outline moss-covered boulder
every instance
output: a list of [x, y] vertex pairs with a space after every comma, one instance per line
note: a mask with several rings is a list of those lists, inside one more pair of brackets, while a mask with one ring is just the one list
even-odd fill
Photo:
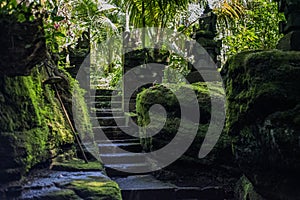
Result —
[[300, 147], [299, 143], [300, 133], [299, 113], [300, 109], [300, 52], [285, 52], [275, 50], [271, 51], [245, 52], [237, 55], [230, 59], [224, 67], [222, 73], [225, 81], [227, 104], [227, 115], [226, 130], [234, 142], [233, 147], [236, 159], [244, 173], [254, 186], [255, 190], [268, 199], [299, 199], [300, 193], [298, 189], [300, 177]]
[[[121, 200], [121, 192], [119, 187], [116, 182], [112, 181], [107, 177], [91, 177], [89, 178], [81, 179], [77, 179], [65, 181], [65, 183], [60, 185], [60, 188], [56, 188], [46, 187], [39, 190], [34, 191], [34, 190], [25, 197], [20, 197], [20, 199], [25, 200], [33, 199], [34, 200], [93, 200]], [[82, 173], [80, 177], [84, 177]], [[44, 182], [41, 179], [40, 182]], [[60, 182], [57, 179], [56, 182]], [[58, 185], [57, 183], [54, 184]]]
[[[68, 179], [68, 178], [60, 183], [59, 184], [57, 180], [53, 180], [60, 189], [56, 191], [46, 193], [42, 195], [35, 197], [37, 199], [57, 199], [61, 200], [68, 199], [79, 199], [102, 200], [121, 200], [121, 192], [119, 187], [117, 183], [108, 178], [106, 175], [102, 174], [104, 170], [102, 164], [98, 161], [94, 161], [87, 163], [84, 162], [84, 160], [74, 158], [66, 161], [61, 162], [59, 157], [52, 162], [51, 169], [66, 174], [63, 172], [70, 172], [81, 173], [77, 175], [70, 173], [72, 178]], [[94, 172], [94, 175], [90, 174]], [[87, 173], [87, 175], [84, 174]], [[98, 175], [101, 174], [101, 176]]]
[[42, 83], [45, 76], [36, 69], [32, 76], [24, 77], [1, 77], [0, 80], [0, 137], [1, 141], [0, 156], [3, 161], [0, 167], [1, 182], [5, 182], [11, 180], [18, 179], [28, 170], [37, 163], [46, 161], [50, 154], [50, 143], [54, 140], [60, 141], [61, 144], [66, 143], [72, 143], [73, 138], [69, 129], [60, 110], [52, 90], [48, 87], [43, 87]]
[[[9, 77], [5, 76], [0, 76], [0, 157], [2, 161], [0, 165], [0, 182], [3, 183], [19, 179], [28, 171], [37, 164], [50, 161], [50, 157], [52, 157], [59, 153], [62, 146], [73, 144], [74, 140], [72, 132], [53, 87], [42, 83], [48, 78], [45, 68], [34, 68], [30, 76]], [[67, 102], [64, 93], [72, 94], [71, 91], [74, 88], [80, 91], [78, 84], [67, 77], [61, 84], [67, 85], [63, 86], [58, 85], [59, 92], [65, 102]], [[83, 99], [77, 105], [84, 118], [81, 122], [80, 128], [86, 132], [92, 133], [91, 126], [88, 118], [86, 117], [87, 113], [82, 112], [87, 110]], [[77, 95], [77, 98], [83, 98], [83, 96]]]
[[[183, 125], [183, 132], [189, 133], [195, 123], [198, 128], [195, 139], [184, 155], [180, 160], [191, 163], [216, 164], [216, 162], [225, 162], [229, 163], [232, 161], [231, 152], [230, 141], [226, 134], [222, 134], [217, 144], [209, 155], [203, 159], [198, 159], [198, 154], [208, 129], [211, 118], [211, 98], [217, 99], [215, 102], [222, 102], [223, 93], [222, 84], [211, 82], [209, 83], [196, 83], [191, 85], [185, 84], [168, 84], [156, 85], [139, 93], [137, 97], [136, 111], [138, 116], [138, 121], [139, 125], [147, 128], [141, 128], [140, 134], [144, 137], [147, 136], [147, 131], [152, 129], [159, 130], [158, 125], [165, 121], [163, 128], [154, 136], [142, 140], [145, 150], [154, 151], [164, 147], [171, 142], [178, 132], [179, 125]], [[192, 103], [192, 98], [185, 92], [176, 93], [176, 91], [187, 91], [191, 90], [195, 92], [199, 107], [199, 110], [196, 110]], [[156, 104], [160, 104], [166, 111], [166, 116], [162, 115], [158, 112], [152, 111], [149, 116], [149, 109]], [[200, 121], [194, 121], [191, 116], [196, 112], [200, 112]], [[189, 115], [183, 117], [181, 112], [182, 108], [188, 111]], [[180, 101], [185, 102], [181, 105], [178, 105]], [[209, 91], [206, 84], [210, 84]], [[151, 125], [150, 122], [150, 115], [151, 117]], [[173, 88], [171, 90], [167, 88]]]
[[69, 188], [75, 191], [77, 195], [83, 199], [96, 200], [121, 200], [121, 193], [118, 184], [113, 181], [107, 179], [103, 179], [99, 178], [99, 180], [96, 179], [92, 180], [76, 180], [70, 183], [68, 187]]
[[[25, 177], [23, 183], [22, 187], [7, 187], [6, 191], [10, 191], [11, 192], [0, 193], [0, 198], [5, 199], [10, 199], [18, 197], [21, 200], [45, 200], [43, 199], [52, 200], [63, 200], [96, 199], [118, 200], [121, 199], [121, 192], [117, 183], [111, 180], [105, 173], [100, 162], [93, 162], [85, 163], [84, 160], [74, 158], [69, 160], [67, 154], [63, 160], [60, 155], [53, 161], [51, 169], [46, 169], [34, 171], [31, 172], [29, 177]], [[15, 194], [15, 190], [21, 188], [20, 194]]]
[[58, 190], [50, 192], [40, 196], [32, 198], [35, 200], [67, 200], [79, 200], [83, 199], [76, 195], [76, 194], [73, 190], [67, 189], [61, 189], [63, 190]]

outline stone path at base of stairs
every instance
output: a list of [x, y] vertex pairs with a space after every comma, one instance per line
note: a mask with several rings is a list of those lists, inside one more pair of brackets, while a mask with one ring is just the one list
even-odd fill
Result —
[[157, 180], [156, 178], [151, 175], [133, 175], [126, 177], [112, 177], [112, 181], [113, 180], [118, 183], [121, 190], [123, 200], [222, 200], [226, 199], [224, 191], [218, 187], [208, 187], [204, 188], [194, 187], [178, 187], [175, 185]]

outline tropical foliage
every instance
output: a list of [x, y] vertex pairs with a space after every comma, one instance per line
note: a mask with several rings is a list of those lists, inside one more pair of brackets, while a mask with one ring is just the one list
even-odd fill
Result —
[[[218, 17], [218, 25], [219, 39], [223, 39], [223, 63], [230, 56], [244, 50], [274, 48], [280, 36], [278, 29], [278, 22], [283, 19], [283, 15], [278, 14], [276, 3], [271, 0], [172, 0], [61, 0], [44, 0], [36, 1], [26, 0], [22, 1], [14, 0], [0, 0], [0, 16], [13, 15], [19, 22], [33, 20], [37, 18], [42, 18], [44, 22], [44, 30], [46, 34], [47, 44], [48, 49], [53, 53], [59, 54], [68, 52], [68, 48], [76, 46], [79, 39], [85, 34], [82, 33], [88, 33], [92, 42], [92, 48], [97, 49], [101, 53], [101, 57], [107, 59], [95, 64], [99, 67], [103, 68], [104, 74], [115, 84], [118, 76], [122, 73], [122, 58], [119, 56], [113, 64], [112, 61], [116, 53], [114, 47], [112, 47], [109, 38], [116, 33], [124, 31], [129, 31], [133, 28], [144, 27], [172, 28], [189, 36], [193, 31], [193, 27], [198, 27], [197, 23], [202, 14], [203, 9], [208, 4], [211, 6]], [[186, 62], [179, 58], [171, 52], [170, 59], [170, 66], [177, 69], [182, 70], [186, 69]], [[100, 50], [96, 45], [100, 43], [110, 45], [102, 45]], [[141, 41], [146, 42], [142, 35]], [[64, 66], [67, 63], [60, 63]], [[109, 73], [117, 73], [112, 75]]]
[[[246, 2], [239, 2], [235, 0], [231, 2], [236, 4], [231, 6], [227, 0], [223, 1], [223, 5], [216, 9], [216, 13], [218, 14], [219, 18], [218, 24], [220, 35], [223, 41], [223, 57], [224, 61], [230, 56], [242, 51], [246, 50], [269, 49], [275, 48], [278, 41], [281, 36], [279, 33], [278, 25], [280, 21], [284, 20], [283, 14], [279, 14], [277, 8], [276, 2], [269, 0], [250, 0]], [[230, 13], [228, 11], [228, 6], [232, 8]]]

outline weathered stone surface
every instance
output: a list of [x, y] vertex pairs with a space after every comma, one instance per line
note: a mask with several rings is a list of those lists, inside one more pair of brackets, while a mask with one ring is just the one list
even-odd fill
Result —
[[[42, 88], [42, 79], [43, 75], [36, 71], [32, 77], [0, 77], [0, 96], [2, 97], [0, 103], [0, 143], [1, 141], [0, 156], [1, 160], [3, 161], [0, 168], [1, 177], [0, 182], [4, 183], [5, 182], [18, 179], [35, 164], [45, 161], [48, 156], [50, 155], [47, 149], [47, 143], [49, 140], [49, 128], [47, 125], [47, 121], [49, 126], [54, 125], [51, 123], [53, 119], [60, 119], [61, 113], [57, 112], [53, 117], [43, 115], [47, 112], [52, 114], [50, 110], [50, 106], [58, 105], [53, 101], [46, 106], [44, 99], [42, 97], [43, 93]], [[52, 97], [49, 88], [45, 88], [45, 94]], [[71, 137], [67, 138], [69, 131], [65, 130], [66, 141], [73, 138]], [[61, 125], [65, 125], [62, 120], [57, 120], [57, 124]]]
[[279, 12], [284, 12], [285, 17], [286, 21], [282, 21], [279, 27], [279, 31], [285, 35], [279, 42], [277, 46], [278, 49], [291, 51], [292, 50], [299, 51], [300, 49], [300, 36], [300, 2], [297, 0], [277, 0], [278, 4]]
[[22, 200], [27, 200], [31, 199], [38, 200], [42, 200], [47, 199], [52, 200], [56, 199], [60, 200], [79, 199], [98, 199], [117, 200], [121, 199], [121, 193], [119, 188], [117, 184], [105, 175], [100, 171], [95, 172], [87, 171], [83, 172], [53, 171], [41, 170], [43, 171], [39, 172], [33, 180], [29, 180], [23, 187], [19, 195], [13, 193], [9, 193], [3, 194], [6, 196], [0, 196], [1, 198], [8, 199], [14, 198]]
[[[138, 94], [137, 101], [137, 107], [138, 121], [140, 126], [148, 125], [150, 121], [149, 114], [149, 108], [155, 104], [159, 104], [165, 108], [167, 116], [167, 118], [163, 128], [159, 132], [159, 133], [149, 139], [142, 140], [145, 149], [153, 151], [160, 149], [169, 143], [175, 136], [178, 132], [179, 125], [184, 128], [184, 132], [190, 133], [191, 127], [193, 122], [191, 117], [195, 112], [200, 112], [200, 122], [195, 123], [199, 123], [197, 135], [191, 146], [181, 159], [188, 163], [192, 163], [199, 162], [203, 164], [211, 164], [215, 162], [219, 162], [228, 163], [232, 162], [230, 143], [229, 139], [226, 134], [222, 134], [216, 146], [208, 156], [201, 160], [198, 158], [198, 154], [207, 132], [211, 117], [211, 97], [220, 102], [222, 101], [222, 85], [219, 83], [215, 83], [211, 82], [210, 90], [209, 92], [206, 83], [199, 83], [191, 85], [178, 85], [174, 84], [162, 85], [157, 85], [145, 90]], [[181, 93], [176, 96], [172, 91], [166, 88], [171, 88], [175, 91], [183, 91], [192, 89], [196, 94], [200, 110], [196, 111], [193, 106], [192, 101], [186, 93]], [[164, 117], [158, 113], [153, 112], [151, 119], [151, 126], [147, 126], [148, 130], [155, 129], [156, 131], [158, 124], [164, 121]], [[189, 110], [190, 116], [181, 116], [181, 109]], [[143, 136], [147, 135], [147, 130], [143, 128], [140, 134]], [[179, 105], [179, 100], [181, 100], [186, 103]]]
[[87, 164], [82, 160], [73, 158], [68, 161], [61, 162], [57, 161], [54, 162], [55, 170], [43, 169], [33, 171], [20, 182], [15, 182], [5, 187], [0, 187], [0, 199], [41, 200], [47, 199], [48, 200], [68, 200], [90, 199], [121, 200], [121, 192], [118, 185], [107, 176], [103, 170], [102, 165], [98, 162], [91, 162]]
[[48, 193], [40, 196], [35, 197], [34, 199], [37, 200], [69, 200], [81, 200], [83, 199], [76, 195], [76, 194], [73, 190], [65, 189], [61, 190], [59, 190], [51, 192]]
[[[186, 80], [190, 83], [205, 82], [214, 82], [220, 79], [219, 77], [219, 73], [215, 70], [212, 70], [209, 69], [205, 70], [201, 70], [200, 72], [196, 71], [194, 71], [190, 73], [186, 76]], [[205, 81], [204, 79], [203, 77], [205, 77]]]
[[121, 194], [121, 192], [118, 185], [113, 181], [105, 179], [98, 179], [98, 181], [95, 177], [93, 180], [76, 180], [70, 183], [67, 187], [75, 191], [82, 199], [97, 200], [120, 200], [122, 199]]
[[[72, 146], [73, 142], [73, 135], [69, 125], [65, 117], [60, 104], [51, 86], [42, 84], [47, 77], [46, 73], [44, 68], [38, 69], [32, 69], [31, 75], [26, 77], [10, 77], [4, 76], [0, 77], [0, 157], [2, 161], [0, 165], [0, 182], [3, 183], [10, 181], [19, 179], [34, 166], [40, 163], [47, 162], [51, 156], [55, 156], [60, 148], [64, 145]], [[78, 84], [73, 81], [66, 75], [63, 85], [57, 85], [61, 98], [66, 102], [65, 107], [72, 113], [72, 101], [67, 101], [72, 99], [71, 88], [76, 91], [73, 98], [77, 100], [73, 102], [76, 107], [73, 111], [74, 115], [81, 116], [76, 119], [78, 132], [85, 133], [82, 139], [90, 138], [92, 131], [87, 111], [86, 105], [83, 98], [83, 91], [79, 88]]]
[[299, 13], [300, 7], [300, 2], [297, 0], [277, 0], [279, 5], [278, 4], [279, 12], [284, 12], [286, 20], [286, 22], [283, 22], [281, 23], [280, 32], [286, 34], [292, 31], [296, 30], [300, 30], [300, 11]]
[[300, 51], [300, 31], [292, 31], [286, 35], [279, 41], [277, 45], [277, 49], [283, 50], [286, 51]]
[[300, 162], [299, 158], [300, 154], [300, 147], [299, 143], [300, 131], [299, 117], [300, 87], [300, 53], [296, 52], [286, 52], [275, 50], [272, 51], [256, 52], [245, 52], [237, 55], [229, 60], [223, 69], [222, 73], [224, 77], [227, 101], [227, 115], [226, 130], [233, 140], [233, 148], [237, 162], [244, 173], [253, 185], [255, 190], [267, 199], [299, 199]]

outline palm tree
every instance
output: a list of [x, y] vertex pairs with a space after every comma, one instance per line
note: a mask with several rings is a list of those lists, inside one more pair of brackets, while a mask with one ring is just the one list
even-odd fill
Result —
[[126, 0], [127, 4], [128, 4], [131, 15], [130, 17], [131, 21], [135, 27], [143, 27], [150, 26], [159, 27], [161, 28], [166, 27], [167, 23], [177, 14], [182, 11], [186, 10], [189, 3], [193, 1], [194, 0]]
[[223, 28], [227, 28], [233, 25], [235, 21], [240, 19], [244, 14], [246, 9], [246, 6], [244, 5], [244, 1], [240, 0], [223, 0], [216, 2], [213, 6], [214, 12], [217, 14], [218, 18], [219, 25], [223, 26]]
[[[124, 0], [124, 4], [128, 10], [130, 22], [135, 28], [150, 27], [154, 27], [163, 28], [167, 26], [167, 25], [174, 17], [176, 15], [182, 11], [186, 10], [189, 2], [193, 0]], [[142, 33], [142, 43], [145, 44], [145, 33]]]
[[97, 41], [100, 42], [118, 30], [117, 26], [113, 23], [107, 15], [111, 12], [112, 12], [118, 8], [110, 4], [109, 4], [102, 0], [80, 0], [78, 1], [72, 1], [73, 6], [74, 10], [73, 11], [73, 19], [77, 22], [79, 22], [82, 27], [87, 30], [87, 29], [91, 30], [91, 39], [99, 40]]

